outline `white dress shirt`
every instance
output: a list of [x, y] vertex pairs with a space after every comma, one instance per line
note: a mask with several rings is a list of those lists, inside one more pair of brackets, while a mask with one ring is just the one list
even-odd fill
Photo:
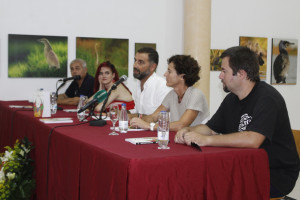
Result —
[[144, 84], [144, 89], [145, 90], [141, 91], [141, 84], [139, 80], [137, 83], [137, 87], [136, 91], [134, 95], [135, 104], [136, 112], [142, 114], [150, 115], [151, 114], [161, 105], [163, 100], [167, 94], [171, 91], [172, 88], [166, 86], [166, 80], [163, 78], [159, 76], [154, 72], [148, 79]]

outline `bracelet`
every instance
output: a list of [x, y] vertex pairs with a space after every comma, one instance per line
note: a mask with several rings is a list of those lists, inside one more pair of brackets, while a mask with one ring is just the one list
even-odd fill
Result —
[[155, 124], [156, 123], [152, 122], [150, 124], [150, 130], [153, 131], [154, 131]]

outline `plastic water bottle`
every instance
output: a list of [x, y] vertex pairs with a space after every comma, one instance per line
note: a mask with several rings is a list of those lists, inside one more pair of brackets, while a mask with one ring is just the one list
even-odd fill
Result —
[[43, 101], [41, 96], [41, 92], [44, 90], [42, 89], [43, 88], [39, 89], [36, 93], [33, 105], [34, 113], [34, 117], [42, 117], [44, 105], [43, 107]]
[[83, 95], [80, 95], [80, 99], [77, 107], [77, 117], [79, 121], [83, 121], [85, 119], [86, 113], [85, 111], [78, 113], [78, 112], [85, 104], [86, 99], [87, 97]]
[[124, 103], [123, 102], [119, 117], [119, 127], [120, 133], [127, 133], [128, 131], [128, 115], [126, 107], [126, 104]]
[[51, 114], [56, 114], [57, 110], [57, 100], [56, 93], [54, 92], [52, 92], [50, 96], [50, 104]]
[[169, 112], [163, 111], [161, 111], [159, 115], [158, 122], [157, 134], [158, 140], [158, 149], [170, 149], [170, 147], [168, 147], [169, 137]]

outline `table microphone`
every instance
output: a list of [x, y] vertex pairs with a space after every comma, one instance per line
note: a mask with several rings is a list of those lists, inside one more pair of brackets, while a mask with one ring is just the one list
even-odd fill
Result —
[[101, 90], [99, 91], [94, 95], [93, 100], [92, 100], [89, 102], [84, 106], [78, 110], [78, 113], [81, 113], [82, 112], [91, 106], [95, 103], [97, 102], [100, 103], [105, 100], [107, 96], [107, 92], [105, 90]]
[[72, 77], [62, 78], [64, 79], [59, 79], [59, 81], [61, 81], [65, 82], [69, 80], [80, 80], [81, 78], [81, 76], [80, 75], [76, 75]]

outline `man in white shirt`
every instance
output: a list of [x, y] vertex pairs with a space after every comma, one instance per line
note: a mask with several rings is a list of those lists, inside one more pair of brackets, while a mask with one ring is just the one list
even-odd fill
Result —
[[139, 114], [144, 114], [148, 115], [153, 113], [161, 104], [166, 95], [169, 93], [172, 88], [166, 86], [166, 80], [155, 73], [158, 64], [159, 58], [157, 51], [151, 48], [145, 47], [146, 48], [139, 49], [136, 54], [134, 60], [134, 69], [133, 74], [135, 78], [139, 80], [138, 82], [136, 91], [133, 97], [135, 101], [136, 111]]

